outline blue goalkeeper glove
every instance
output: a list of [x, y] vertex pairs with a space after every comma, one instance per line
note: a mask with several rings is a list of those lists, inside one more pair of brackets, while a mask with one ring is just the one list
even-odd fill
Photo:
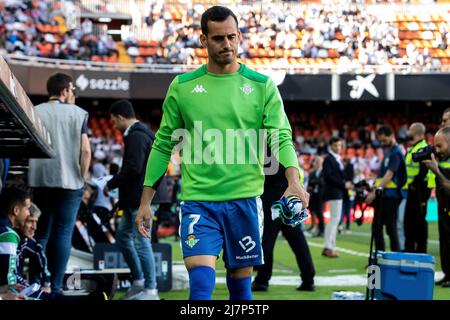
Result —
[[289, 225], [294, 228], [307, 219], [309, 215], [307, 209], [303, 207], [302, 201], [298, 197], [294, 196], [281, 197], [282, 198], [274, 203], [271, 208], [272, 216], [272, 220], [275, 220], [276, 218], [280, 218], [283, 224]]

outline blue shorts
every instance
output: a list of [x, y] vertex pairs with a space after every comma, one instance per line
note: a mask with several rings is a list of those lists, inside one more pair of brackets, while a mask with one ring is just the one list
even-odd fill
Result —
[[184, 258], [195, 255], [206, 255], [219, 256], [223, 248], [223, 258], [226, 269], [233, 269], [264, 264], [263, 253], [261, 243], [263, 227], [263, 213], [261, 200], [258, 196], [257, 198], [252, 198], [221, 202], [195, 201], [184, 201], [181, 203], [180, 220], [180, 236], [183, 254]]

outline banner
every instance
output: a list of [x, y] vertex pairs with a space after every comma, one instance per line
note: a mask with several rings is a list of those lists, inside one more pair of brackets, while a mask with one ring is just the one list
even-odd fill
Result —
[[[445, 73], [397, 74], [392, 73], [382, 74], [289, 74], [284, 71], [261, 70], [261, 72], [271, 77], [278, 86], [282, 99], [289, 101], [331, 101], [412, 100], [450, 100], [450, 74]], [[77, 90], [77, 96], [82, 98], [153, 99], [164, 99], [171, 82], [179, 73], [134, 71], [82, 70], [78, 67], [70, 69], [41, 66], [24, 66], [16, 63], [11, 66], [28, 95], [47, 95], [46, 88], [46, 79], [55, 72], [63, 72], [73, 77]]]

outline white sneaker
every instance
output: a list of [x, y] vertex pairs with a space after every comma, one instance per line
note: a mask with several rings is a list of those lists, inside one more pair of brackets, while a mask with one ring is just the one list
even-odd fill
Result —
[[145, 289], [139, 293], [135, 296], [133, 300], [160, 300], [158, 293], [159, 292], [155, 289]]
[[350, 230], [345, 230], [345, 234], [348, 235], [352, 234], [352, 231]]
[[133, 284], [128, 291], [121, 299], [122, 300], [134, 300], [136, 296], [144, 291], [144, 288], [142, 284], [142, 286]]

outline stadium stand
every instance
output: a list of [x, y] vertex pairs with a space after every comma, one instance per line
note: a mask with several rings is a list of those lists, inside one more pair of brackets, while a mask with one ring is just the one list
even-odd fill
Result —
[[[386, 7], [362, 4], [342, 5], [330, 5], [315, 3], [274, 3], [262, 6], [258, 4], [236, 6], [235, 10], [241, 18], [240, 27], [242, 34], [240, 58], [245, 63], [258, 66], [275, 65], [281, 67], [326, 65], [332, 68], [367, 65], [386, 66], [414, 66], [435, 69], [450, 64], [448, 6], [443, 5], [441, 12], [433, 6], [420, 13], [422, 7], [413, 5], [392, 7], [392, 12], [384, 15], [377, 14]], [[169, 4], [158, 1], [136, 1], [134, 6], [127, 1], [102, 1], [85, 0], [75, 2], [81, 13], [79, 29], [69, 29], [57, 1], [10, 1], [0, 3], [0, 47], [5, 49], [7, 53], [19, 56], [29, 56], [99, 62], [132, 62], [138, 64], [179, 64], [198, 65], [206, 62], [206, 50], [200, 47], [199, 38], [201, 32], [199, 24], [194, 23], [209, 4], [199, 3]], [[123, 36], [121, 41], [115, 41], [107, 32], [82, 15], [87, 12], [128, 14], [134, 18], [133, 23], [149, 30], [148, 36], [144, 37], [131, 33]]]

